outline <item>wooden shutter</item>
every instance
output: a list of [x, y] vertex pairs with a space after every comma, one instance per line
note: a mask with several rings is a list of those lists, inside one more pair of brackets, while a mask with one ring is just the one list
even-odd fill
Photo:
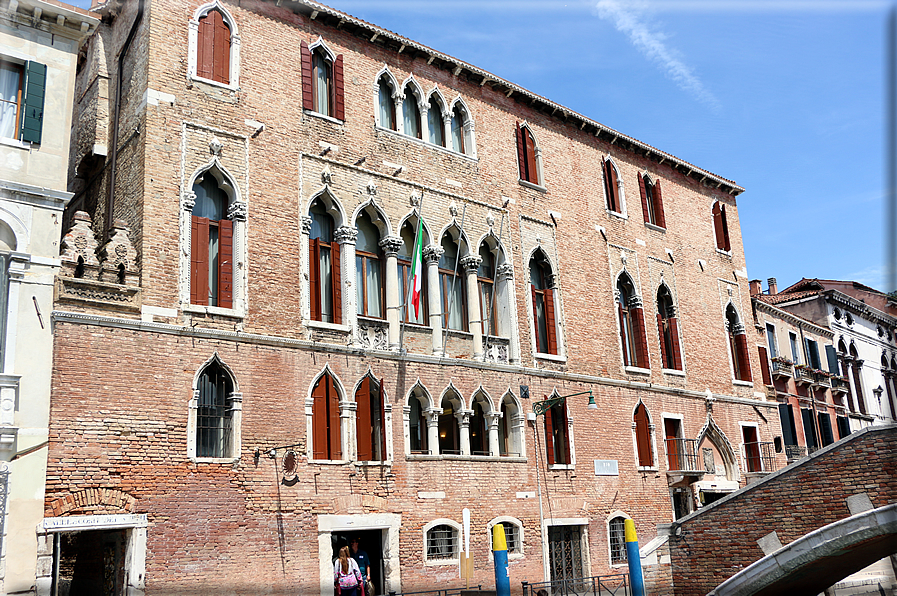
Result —
[[220, 12], [216, 11], [211, 11], [210, 16], [214, 13], [214, 37], [213, 74], [212, 79], [225, 84], [229, 84], [231, 33]]
[[814, 449], [818, 446], [818, 442], [816, 436], [815, 423], [812, 411], [808, 409], [801, 409], [802, 420], [806, 446]]
[[847, 417], [843, 416], [837, 416], [836, 421], [839, 435], [839, 439], [848, 436], [850, 433], [849, 421]]
[[[548, 465], [555, 464], [554, 447], [554, 441], [553, 422], [552, 418], [553, 414], [553, 408], [549, 408], [544, 412], [545, 420], [545, 433]], [[543, 396], [546, 401], [548, 396]]]
[[423, 405], [419, 398], [415, 397], [413, 398], [418, 400], [420, 407], [419, 406], [420, 416], [419, 427], [421, 430], [421, 437], [420, 446], [422, 451], [429, 452], [428, 442], [429, 436], [429, 427], [426, 414]]
[[211, 80], [213, 77], [214, 53], [214, 40], [215, 30], [213, 16], [218, 11], [211, 11], [206, 16], [200, 19], [198, 29], [197, 52], [197, 76]]
[[537, 307], [538, 303], [538, 293], [534, 285], [530, 284], [531, 293], [532, 297], [533, 315], [535, 338], [535, 342], [536, 352], [540, 351], [540, 333], [538, 317], [537, 313], [538, 311]]
[[833, 434], [830, 416], [829, 414], [820, 412], [818, 416], [820, 432], [823, 447], [829, 445], [835, 441]]
[[643, 177], [641, 173], [638, 173], [638, 182], [643, 212], [644, 222], [649, 223], [654, 223], [650, 222], [648, 201], [647, 199], [646, 184]]
[[345, 120], [344, 78], [343, 55], [339, 54], [333, 64], [333, 82], [334, 104], [334, 117], [340, 120]]
[[563, 451], [565, 458], [564, 464], [572, 464], [569, 435], [568, 436], [569, 428], [567, 414], [566, 403], [563, 402], [558, 406], [560, 422], [555, 421], [558, 428], [558, 437], [563, 443]]
[[319, 460], [328, 459], [328, 438], [327, 425], [328, 421], [327, 402], [327, 374], [319, 379], [312, 392], [313, 404], [313, 435], [312, 439], [313, 449], [313, 459]]
[[321, 305], [321, 287], [320, 264], [320, 238], [310, 239], [309, 255], [310, 267], [309, 285], [310, 305], [311, 309], [310, 316], [312, 320], [318, 321], [322, 320]]
[[740, 380], [747, 381], [751, 381], [752, 379], [747, 343], [746, 334], [740, 333], [735, 335], [736, 353], [736, 357], [739, 363]]
[[25, 64], [25, 83], [24, 88], [23, 111], [21, 122], [20, 139], [25, 142], [41, 144], [43, 115], [46, 84], [46, 65], [30, 61]]
[[726, 207], [725, 205], [721, 205], [721, 223], [724, 248], [725, 251], [731, 251], [729, 235], [727, 226]]
[[333, 322], [337, 324], [342, 324], [342, 299], [341, 272], [340, 245], [336, 242], [331, 242], [331, 264], [332, 294]]
[[373, 461], [372, 428], [371, 396], [370, 391], [370, 377], [365, 376], [355, 394], [356, 408], [356, 417], [357, 455], [359, 461]]
[[191, 253], [191, 303], [198, 305], [208, 305], [209, 289], [208, 283], [209, 279], [209, 219], [192, 216]]
[[649, 422], [646, 407], [641, 403], [637, 408], [634, 416], [634, 420], [636, 424], [636, 434], [639, 466], [646, 467], [651, 467], [653, 464], [653, 454], [651, 449], [650, 432]]
[[535, 184], [539, 184], [538, 171], [536, 164], [536, 148], [534, 138], [530, 130], [528, 129], [522, 129], [522, 133], [524, 137], [526, 148], [527, 170], [527, 181]]
[[797, 445], [796, 436], [797, 438], [793, 409], [790, 404], [784, 404], [780, 403], [778, 406], [780, 418], [780, 422], [783, 435], [783, 440], [786, 445]]
[[336, 460], [342, 459], [341, 455], [341, 433], [340, 425], [341, 419], [339, 405], [339, 396], [331, 376], [325, 374], [327, 381], [327, 411], [328, 417], [327, 421], [328, 427], [327, 431], [329, 452], [329, 459]]
[[834, 346], [830, 345], [826, 345], [825, 348], [826, 353], [829, 372], [834, 375], [840, 375], [837, 354]]
[[385, 412], [384, 380], [382, 377], [379, 381], [377, 399], [380, 412], [381, 428], [380, 440], [381, 442], [381, 461], [387, 461], [387, 430]]
[[525, 149], [525, 143], [523, 137], [523, 132], [518, 121], [516, 124], [516, 137], [518, 157], [519, 173], [520, 180], [528, 180], [527, 171], [527, 161]]
[[723, 235], [722, 213], [719, 202], [715, 202], [712, 209], [714, 228], [716, 243], [716, 247], [724, 251], [725, 243]]
[[633, 330], [635, 335], [636, 355], [638, 360], [637, 365], [642, 368], [650, 368], [646, 336], [646, 329], [644, 319], [644, 313], [642, 308], [632, 308]]
[[225, 219], [218, 222], [219, 226], [219, 253], [218, 257], [219, 263], [218, 306], [225, 308], [232, 308], [233, 302], [233, 263], [234, 259], [233, 250], [233, 221]]
[[611, 161], [609, 159], [605, 161], [606, 173], [606, 181], [608, 193], [608, 206], [611, 211], [617, 212], [621, 211], [618, 198], [618, 184], [617, 173]]
[[312, 76], [312, 56], [307, 43], [303, 40], [300, 45], [301, 73], [301, 81], [303, 101], [303, 109], [314, 111], [313, 85]]
[[654, 182], [653, 195], [654, 205], [655, 223], [657, 226], [665, 228], [665, 221], [663, 204], [661, 186], [661, 182], [659, 179]]
[[628, 346], [628, 341], [627, 332], [625, 324], [625, 317], [622, 304], [618, 302], [618, 313], [620, 328], [620, 335], [624, 364], [624, 366], [630, 366], [630, 356]]
[[657, 320], [657, 326], [660, 343], [661, 356], [662, 360], [662, 368], [667, 368], [668, 361], [668, 357], [666, 347], [664, 331], [663, 318], [661, 314], [658, 312], [656, 316]]
[[760, 361], [762, 378], [764, 384], [769, 386], [773, 384], [771, 378], [768, 359], [767, 348], [763, 346], [758, 346], [758, 349]]
[[550, 354], [557, 354], [558, 350], [556, 332], [556, 322], [555, 309], [553, 299], [553, 290], [550, 288], [546, 288], [543, 293], [545, 301], [546, 325], [548, 349]]
[[670, 328], [671, 340], [673, 351], [673, 358], [674, 368], [677, 370], [683, 370], [678, 328], [678, 320], [676, 317], [672, 317], [668, 320]]

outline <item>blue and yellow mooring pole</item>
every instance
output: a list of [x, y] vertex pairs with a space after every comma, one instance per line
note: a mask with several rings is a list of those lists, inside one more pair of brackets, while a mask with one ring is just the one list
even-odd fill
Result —
[[642, 574], [638, 542], [634, 521], [630, 519], [625, 519], [624, 523], [625, 537], [625, 541], [632, 592], [632, 596], [645, 596], [644, 580]]
[[492, 528], [493, 536], [493, 554], [496, 592], [496, 596], [510, 596], [510, 581], [508, 565], [508, 554], [505, 534], [503, 524], [497, 522]]

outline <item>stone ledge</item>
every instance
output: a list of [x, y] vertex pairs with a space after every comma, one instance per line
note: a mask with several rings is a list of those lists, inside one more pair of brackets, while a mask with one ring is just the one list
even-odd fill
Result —
[[86, 304], [139, 313], [141, 306], [142, 289], [135, 286], [122, 285], [80, 278], [60, 277], [56, 279], [55, 294], [55, 301], [60, 302], [68, 302]]

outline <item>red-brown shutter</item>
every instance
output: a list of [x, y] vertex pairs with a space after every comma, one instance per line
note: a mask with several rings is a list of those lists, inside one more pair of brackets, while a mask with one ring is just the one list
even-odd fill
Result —
[[721, 225], [723, 241], [724, 249], [727, 252], [731, 250], [729, 235], [727, 226], [726, 207], [725, 205], [721, 205]]
[[318, 321], [322, 320], [321, 306], [320, 267], [320, 238], [310, 239], [309, 256], [310, 267], [309, 282], [310, 308], [310, 316], [312, 320]]
[[661, 357], [662, 361], [662, 368], [667, 368], [668, 358], [665, 341], [663, 319], [661, 314], [658, 312], [656, 316], [657, 320], [657, 324], [658, 332], [660, 343]]
[[556, 325], [555, 308], [553, 300], [553, 291], [550, 287], [544, 290], [546, 319], [547, 337], [548, 349], [550, 354], [558, 354], [558, 350], [556, 332]]
[[655, 222], [659, 227], [665, 228], [665, 219], [663, 205], [661, 186], [660, 180], [659, 179], [655, 181], [653, 191]]
[[333, 322], [337, 324], [342, 324], [342, 300], [340, 246], [337, 242], [331, 242], [331, 269], [333, 305]]
[[635, 337], [636, 354], [638, 362], [637, 366], [644, 368], [650, 368], [646, 336], [646, 330], [644, 320], [644, 313], [642, 308], [632, 308], [633, 330]]
[[535, 335], [535, 345], [537, 353], [540, 349], [539, 333], [540, 333], [538, 317], [537, 313], [538, 295], [537, 291], [534, 285], [530, 284], [532, 298], [534, 327]]
[[313, 459], [319, 460], [328, 459], [328, 438], [327, 425], [328, 421], [327, 410], [327, 374], [319, 379], [312, 392], [313, 404], [313, 435], [312, 439], [313, 447]]
[[209, 289], [208, 283], [209, 279], [209, 219], [192, 216], [191, 254], [191, 303], [198, 305], [208, 305]]
[[377, 396], [380, 413], [381, 427], [381, 434], [380, 438], [381, 444], [381, 461], [387, 461], [387, 430], [385, 412], [385, 402], [384, 381], [381, 377], [379, 381], [378, 392], [378, 396]]
[[518, 156], [519, 174], [519, 178], [522, 180], [528, 180], [527, 171], [527, 162], [525, 148], [525, 143], [523, 137], [523, 132], [518, 121], [516, 123], [516, 139]]
[[646, 408], [643, 404], [639, 404], [634, 415], [634, 419], [636, 426], [636, 434], [639, 466], [646, 467], [651, 467], [653, 464], [653, 454], [651, 449], [650, 432], [650, 427]]
[[740, 380], [747, 381], [751, 381], [752, 379], [746, 334], [740, 333], [735, 335], [736, 351], [736, 356], [739, 361], [739, 367], [741, 375]]
[[214, 45], [213, 68], [212, 79], [225, 84], [229, 83], [230, 66], [229, 62], [230, 58], [231, 34], [229, 27], [224, 21], [220, 12], [216, 11], [211, 11], [210, 16], [214, 14]]
[[716, 247], [724, 251], [725, 242], [723, 236], [722, 213], [719, 202], [715, 202], [712, 209], [714, 229], [716, 241]]
[[339, 396], [333, 380], [331, 376], [326, 375], [327, 381], [328, 427], [329, 459], [336, 460], [342, 459], [341, 455], [341, 434], [340, 423], [341, 421], [339, 403]]
[[333, 84], [335, 109], [334, 112], [335, 118], [341, 120], [345, 120], [344, 78], [343, 59], [343, 55], [339, 54], [333, 64], [333, 70], [334, 86]]
[[[552, 408], [548, 408], [544, 413], [545, 419], [545, 431], [547, 455], [548, 464], [555, 464], [554, 447], [554, 438], [552, 414]], [[543, 396], [546, 401], [548, 396]]]
[[233, 221], [224, 219], [219, 221], [219, 269], [218, 306], [225, 308], [232, 308], [233, 302], [233, 263], [234, 259], [233, 250]]
[[197, 76], [208, 79], [213, 79], [214, 51], [214, 40], [215, 30], [213, 16], [218, 11], [212, 11], [199, 20], [197, 47]]
[[765, 385], [773, 385], [771, 378], [768, 360], [767, 348], [763, 346], [758, 346], [761, 369], [762, 378]]
[[536, 184], [540, 184], [541, 181], [538, 178], [538, 170], [536, 164], [536, 148], [534, 138], [529, 128], [522, 131], [526, 145], [527, 171], [527, 181]]
[[649, 210], [647, 199], [646, 184], [643, 177], [641, 173], [638, 173], [638, 181], [643, 212], [644, 222], [650, 223]]
[[678, 319], [672, 316], [668, 321], [670, 327], [671, 341], [673, 349], [673, 362], [675, 370], [683, 370], [679, 337], [678, 328]]
[[563, 442], [565, 458], [564, 464], [571, 464], [572, 460], [570, 446], [570, 442], [568, 433], [569, 429], [567, 414], [566, 402], [562, 402], [559, 407], [560, 413], [561, 411], [562, 424], [559, 429], [559, 437]]
[[357, 456], [359, 461], [369, 461], [373, 460], [373, 446], [371, 441], [372, 415], [371, 408], [370, 377], [365, 376], [355, 394], [356, 408], [356, 424], [357, 446], [358, 452]]
[[616, 170], [609, 159], [605, 161], [606, 173], [605, 181], [606, 180], [608, 195], [608, 206], [612, 212], [620, 212], [620, 207], [618, 203], [618, 183]]
[[622, 304], [618, 302], [618, 315], [620, 327], [620, 332], [621, 344], [623, 355], [624, 366], [629, 366], [630, 364], [629, 359], [628, 340], [625, 323], [625, 317]]
[[314, 111], [314, 106], [312, 72], [312, 55], [306, 42], [302, 41], [300, 45], [301, 68], [303, 104], [304, 109]]

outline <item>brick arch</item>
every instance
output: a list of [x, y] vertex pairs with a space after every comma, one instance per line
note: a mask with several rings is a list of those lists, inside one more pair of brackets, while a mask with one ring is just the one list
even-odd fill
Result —
[[136, 512], [137, 499], [133, 496], [118, 489], [108, 488], [89, 488], [53, 499], [47, 499], [45, 505], [45, 515], [50, 516], [61, 516], [79, 510], [87, 510], [93, 513], [132, 513]]

